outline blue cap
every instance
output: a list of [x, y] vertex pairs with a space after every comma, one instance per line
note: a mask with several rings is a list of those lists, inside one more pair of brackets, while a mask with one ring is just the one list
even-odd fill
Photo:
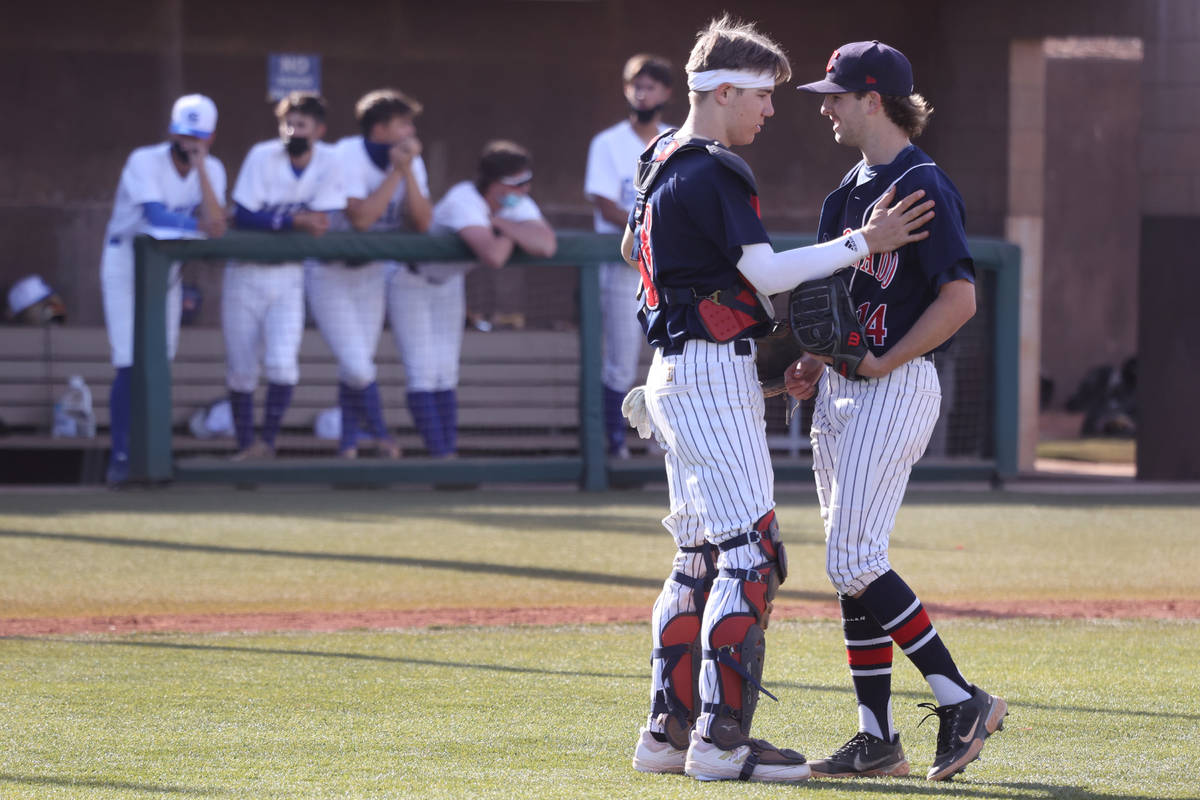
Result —
[[876, 91], [882, 95], [907, 96], [913, 93], [913, 76], [911, 64], [900, 51], [874, 39], [868, 42], [855, 42], [844, 45], [833, 52], [827, 64], [825, 80], [797, 86], [798, 90], [821, 94], [831, 94], [866, 91]]

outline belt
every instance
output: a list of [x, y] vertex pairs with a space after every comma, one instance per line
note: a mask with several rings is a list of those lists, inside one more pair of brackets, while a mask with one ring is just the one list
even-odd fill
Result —
[[[670, 344], [662, 348], [662, 355], [667, 356], [679, 355], [684, 352], [684, 348], [688, 340], [684, 340], [677, 343]], [[733, 341], [735, 353], [737, 355], [747, 356], [751, 354], [750, 339], [739, 339]]]

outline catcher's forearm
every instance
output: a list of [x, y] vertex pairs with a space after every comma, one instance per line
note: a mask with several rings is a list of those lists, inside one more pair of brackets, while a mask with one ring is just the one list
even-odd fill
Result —
[[769, 295], [789, 290], [806, 281], [827, 277], [839, 269], [852, 265], [869, 254], [867, 244], [860, 233], [855, 232], [831, 241], [776, 253], [769, 244], [763, 243], [742, 246], [742, 255], [737, 264], [738, 269], [757, 290]]

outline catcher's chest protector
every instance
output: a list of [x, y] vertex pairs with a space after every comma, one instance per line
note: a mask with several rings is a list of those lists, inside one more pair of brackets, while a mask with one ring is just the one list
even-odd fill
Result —
[[754, 288], [740, 274], [732, 285], [708, 294], [699, 294], [696, 290], [659, 286], [656, 282], [650, 240], [653, 224], [653, 208], [647, 201], [659, 175], [672, 158], [683, 152], [702, 151], [739, 176], [749, 188], [753, 206], [758, 212], [758, 199], [755, 179], [747, 164], [739, 157], [715, 141], [696, 137], [685, 140], [672, 140], [660, 149], [660, 141], [676, 132], [672, 130], [663, 133], [652, 142], [639, 159], [636, 177], [636, 197], [633, 218], [635, 226], [635, 251], [642, 283], [641, 291], [646, 307], [655, 310], [664, 299], [669, 305], [695, 305], [709, 341], [723, 343], [739, 338], [760, 336], [770, 331], [772, 320], [757, 298]]

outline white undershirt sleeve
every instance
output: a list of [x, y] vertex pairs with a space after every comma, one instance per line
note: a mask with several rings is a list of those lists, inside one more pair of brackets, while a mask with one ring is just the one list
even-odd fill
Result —
[[780, 252], [775, 252], [769, 243], [761, 243], [742, 246], [742, 255], [736, 267], [757, 290], [768, 295], [790, 290], [802, 282], [827, 277], [839, 269], [849, 266], [870, 255], [867, 244], [861, 233], [856, 232], [827, 242]]

